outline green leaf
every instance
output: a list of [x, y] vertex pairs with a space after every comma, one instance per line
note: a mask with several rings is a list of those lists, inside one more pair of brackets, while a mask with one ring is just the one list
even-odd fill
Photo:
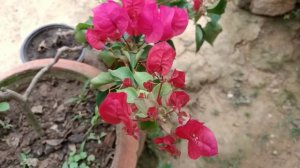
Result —
[[115, 82], [115, 78], [113, 76], [110, 72], [105, 72], [101, 73], [96, 77], [91, 80], [91, 85], [94, 87], [98, 87], [108, 84]]
[[207, 15], [211, 20], [211, 22], [215, 22], [216, 23], [221, 19], [221, 15], [217, 14], [209, 13], [211, 14], [207, 14]]
[[93, 156], [92, 154], [88, 156], [87, 160], [88, 162], [92, 162], [96, 160], [94, 159], [96, 159], [94, 155]]
[[87, 152], [81, 152], [80, 155], [81, 159], [83, 159], [87, 158]]
[[64, 162], [63, 166], [61, 167], [64, 168], [70, 168], [68, 166], [68, 162]]
[[148, 45], [144, 48], [144, 52], [142, 53], [140, 58], [144, 59], [145, 61], [148, 57], [149, 52], [153, 46], [149, 45]]
[[122, 48], [124, 44], [119, 42], [115, 42], [112, 46], [111, 48], [114, 50], [116, 50], [117, 48], [117, 50]]
[[197, 24], [196, 27], [196, 53], [198, 52], [203, 44], [204, 40], [204, 36], [202, 28], [200, 24]]
[[[166, 97], [170, 94], [173, 89], [171, 85], [172, 84], [167, 83], [169, 82], [164, 82], [166, 83], [162, 83], [164, 84], [162, 85], [160, 94], [162, 97]], [[155, 99], [158, 95], [160, 87], [160, 84], [158, 84], [154, 87], [153, 91], [153, 95], [155, 96]]]
[[108, 90], [104, 91], [98, 91], [96, 94], [96, 102], [97, 106], [100, 106], [105, 99], [109, 92]]
[[133, 79], [133, 75], [129, 68], [127, 67], [121, 67], [115, 70], [110, 70], [108, 71], [112, 74], [111, 75], [117, 78], [122, 81], [126, 78], [130, 78]]
[[187, 0], [174, 0], [165, 5], [171, 6], [175, 6], [183, 8], [188, 7], [188, 3]]
[[5, 112], [9, 110], [10, 108], [10, 107], [9, 103], [5, 102], [0, 102], [0, 112]]
[[173, 49], [176, 50], [175, 46], [172, 40], [168, 40], [167, 43], [172, 46]]
[[86, 43], [87, 42], [86, 35], [86, 30], [76, 30], [75, 33], [75, 37], [76, 41], [80, 42], [81, 43]]
[[206, 41], [212, 45], [213, 45], [213, 43], [217, 37], [222, 31], [222, 27], [216, 22], [208, 22], [206, 26], [205, 26], [203, 30], [204, 34], [204, 37]]
[[140, 111], [145, 114], [147, 114], [147, 107], [144, 99], [136, 99], [134, 102], [137, 107], [139, 110]]
[[99, 58], [109, 67], [111, 67], [114, 63], [116, 60], [116, 59], [112, 53], [106, 50], [102, 51], [99, 53]]
[[79, 162], [81, 160], [81, 156], [77, 154], [78, 155], [73, 156], [75, 162]]
[[79, 167], [80, 168], [88, 168], [90, 167], [85, 164], [87, 163], [81, 163]]
[[135, 72], [133, 76], [134, 76], [134, 78], [138, 85], [141, 89], [145, 89], [143, 85], [145, 81], [146, 82], [150, 80], [153, 80], [152, 74], [151, 76], [149, 73], [145, 72]]
[[87, 42], [86, 37], [86, 32], [88, 28], [92, 28], [93, 26], [93, 20], [92, 22], [93, 18], [91, 17], [90, 16], [89, 20], [88, 20], [84, 23], [80, 23], [76, 26], [75, 33], [75, 38], [78, 42], [82, 43], [86, 43]]
[[130, 63], [130, 65], [132, 69], [135, 69], [135, 67], [137, 63], [136, 55], [132, 53], [124, 51], [125, 56], [126, 56]]
[[86, 22], [77, 24], [76, 29], [77, 30], [82, 30], [90, 28], [94, 27], [93, 26], [93, 17], [89, 17], [89, 18]]
[[147, 118], [148, 116], [148, 115], [140, 111], [138, 111], [135, 115], [140, 118]]
[[133, 102], [137, 99], [138, 95], [138, 94], [135, 88], [131, 87], [130, 87], [116, 91], [119, 92], [123, 92], [127, 93], [127, 102], [130, 103], [135, 103]]
[[209, 13], [213, 13], [221, 15], [222, 14], [225, 12], [225, 9], [227, 5], [227, 0], [219, 0], [215, 2], [212, 6], [208, 7], [208, 8], [207, 12]]
[[148, 121], [144, 122], [140, 122], [140, 127], [143, 131], [144, 130], [154, 133], [152, 132], [158, 132], [160, 129], [160, 127], [158, 123], [154, 121]]
[[172, 168], [173, 167], [172, 164], [168, 163], [159, 162], [161, 163], [159, 164], [158, 168]]
[[74, 162], [73, 162], [71, 163], [70, 163], [69, 167], [72, 168], [78, 168], [78, 163]]

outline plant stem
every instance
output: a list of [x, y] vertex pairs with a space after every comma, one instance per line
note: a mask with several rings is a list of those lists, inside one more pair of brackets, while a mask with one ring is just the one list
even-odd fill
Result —
[[[159, 100], [162, 88], [162, 86], [164, 82], [162, 81], [160, 84], [159, 91], [157, 97], [157, 103]], [[163, 81], [163, 78], [162, 79]]]
[[122, 38], [128, 47], [130, 51], [131, 49], [131, 47], [127, 41], [123, 36]]

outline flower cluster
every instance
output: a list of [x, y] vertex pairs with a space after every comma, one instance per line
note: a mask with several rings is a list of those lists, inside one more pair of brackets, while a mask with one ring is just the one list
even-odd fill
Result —
[[117, 40], [121, 38], [126, 31], [130, 35], [134, 36], [145, 35], [146, 42], [151, 43], [155, 43], [161, 41], [165, 41], [170, 39], [175, 36], [180, 35], [184, 31], [187, 26], [188, 22], [188, 15], [187, 10], [176, 7], [170, 7], [162, 5], [158, 6], [158, 4], [153, 0], [122, 0], [123, 6], [113, 1], [109, 1], [100, 5], [93, 10], [94, 16], [94, 28], [87, 31], [87, 39], [90, 45], [97, 49], [103, 49], [105, 46], [105, 42], [109, 40]]
[[[108, 1], [97, 6], [93, 11], [93, 24], [87, 26], [86, 39], [90, 46], [101, 51], [100, 56], [103, 62], [110, 68], [108, 72], [102, 73], [91, 81], [92, 85], [100, 90], [107, 90], [104, 101], [99, 105], [99, 113], [103, 120], [111, 124], [123, 124], [126, 132], [134, 137], [138, 140], [141, 128], [146, 131], [148, 130], [141, 126], [145, 123], [153, 126], [160, 125], [159, 130], [165, 135], [154, 138], [154, 142], [158, 145], [160, 149], [166, 151], [175, 156], [180, 156], [180, 150], [176, 147], [176, 143], [181, 139], [188, 140], [188, 154], [191, 159], [196, 159], [202, 156], [207, 157], [216, 155], [218, 151], [217, 141], [212, 131], [201, 122], [194, 119], [191, 116], [184, 108], [188, 103], [190, 99], [189, 95], [184, 91], [186, 73], [176, 69], [172, 70], [172, 66], [176, 56], [176, 52], [171, 39], [183, 33], [189, 22], [189, 13], [187, 8], [182, 8], [172, 5], [159, 4], [154, 0], [123, 0], [119, 3], [112, 0]], [[203, 0], [194, 0], [194, 5], [192, 8], [196, 18], [200, 13]], [[163, 126], [175, 117], [178, 124], [168, 130]]]

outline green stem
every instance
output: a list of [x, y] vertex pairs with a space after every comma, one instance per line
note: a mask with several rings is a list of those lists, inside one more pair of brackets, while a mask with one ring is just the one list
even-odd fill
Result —
[[[161, 82], [160, 85], [159, 91], [157, 97], [157, 103], [159, 101], [160, 93], [161, 95], [162, 86], [164, 82]], [[163, 80], [163, 79], [162, 78], [162, 80]]]

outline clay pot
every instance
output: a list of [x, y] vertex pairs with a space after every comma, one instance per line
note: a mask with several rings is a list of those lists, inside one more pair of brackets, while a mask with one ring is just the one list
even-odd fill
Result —
[[[139, 150], [139, 141], [135, 140], [132, 136], [127, 135], [123, 130], [123, 126], [117, 126], [116, 131], [117, 138], [116, 145], [116, 151], [114, 158], [111, 168], [135, 168], [137, 162]], [[25, 63], [14, 68], [10, 72], [0, 74], [0, 88], [3, 87], [12, 88], [10, 89], [18, 88], [23, 86], [27, 87], [28, 84], [36, 73], [43, 67], [47, 65], [53, 61], [53, 59], [42, 59]], [[61, 59], [46, 75], [51, 75], [51, 76], [68, 78], [83, 81], [96, 76], [101, 72], [99, 70], [89, 65], [74, 61], [66, 60]]]

